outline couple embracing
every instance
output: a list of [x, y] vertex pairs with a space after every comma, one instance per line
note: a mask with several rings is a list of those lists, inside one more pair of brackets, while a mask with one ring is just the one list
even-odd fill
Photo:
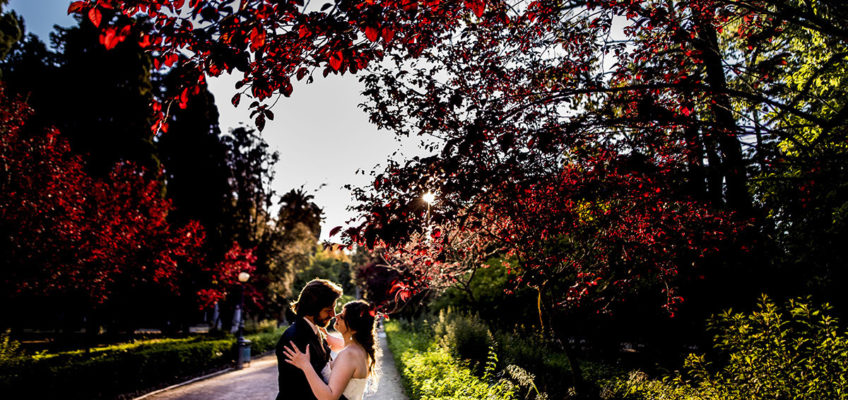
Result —
[[[302, 290], [296, 303], [292, 305], [297, 318], [283, 334], [276, 346], [279, 374], [279, 393], [276, 400], [334, 400], [338, 399], [361, 400], [365, 391], [367, 379], [371, 376], [375, 361], [375, 314], [371, 305], [361, 300], [350, 302], [344, 305], [341, 313], [335, 314], [336, 305], [343, 292], [338, 285], [324, 279], [316, 279], [309, 282]], [[334, 329], [343, 337], [328, 335], [326, 328], [335, 317]], [[337, 355], [331, 360], [331, 351]]]

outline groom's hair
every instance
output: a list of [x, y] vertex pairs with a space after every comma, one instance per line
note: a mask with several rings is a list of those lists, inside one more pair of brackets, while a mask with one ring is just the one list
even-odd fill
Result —
[[299, 317], [310, 316], [317, 316], [323, 308], [332, 306], [335, 301], [342, 296], [342, 289], [336, 284], [328, 280], [322, 279], [313, 279], [302, 289], [296, 302], [291, 304], [294, 311]]

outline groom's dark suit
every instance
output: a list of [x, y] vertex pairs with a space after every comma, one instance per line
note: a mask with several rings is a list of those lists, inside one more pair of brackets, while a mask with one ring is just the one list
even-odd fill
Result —
[[309, 344], [310, 362], [320, 378], [322, 369], [330, 361], [330, 349], [325, 340], [315, 333], [307, 321], [300, 317], [296, 317], [294, 322], [282, 335], [276, 346], [276, 354], [278, 362], [279, 378], [278, 376], [279, 390], [276, 400], [312, 400], [316, 399], [303, 372], [298, 368], [286, 362], [286, 357], [282, 350], [290, 343], [294, 343], [302, 353]]

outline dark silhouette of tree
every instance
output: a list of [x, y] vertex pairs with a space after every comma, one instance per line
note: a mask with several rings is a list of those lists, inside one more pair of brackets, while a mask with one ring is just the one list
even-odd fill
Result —
[[294, 228], [296, 224], [302, 224], [309, 229], [316, 238], [320, 237], [321, 225], [323, 218], [323, 210], [313, 202], [314, 196], [307, 194], [301, 186], [300, 188], [291, 190], [280, 197], [278, 204], [280, 207], [277, 219], [285, 231], [290, 231]]
[[[5, 59], [6, 57], [11, 51], [14, 45], [23, 38], [23, 21], [13, 12], [3, 12], [3, 8], [8, 2], [8, 0], [0, 0], [0, 60]], [[0, 79], [2, 79], [2, 71], [0, 71]]]
[[[223, 142], [219, 125], [219, 116], [214, 97], [204, 84], [199, 93], [190, 95], [184, 109], [174, 105], [169, 114], [169, 129], [160, 135], [157, 142], [158, 154], [163, 166], [168, 198], [173, 201], [175, 209], [169, 216], [172, 221], [181, 222], [192, 220], [198, 221], [207, 233], [208, 253], [213, 260], [219, 260], [234, 239], [228, 235], [234, 196], [230, 183], [230, 170], [227, 163], [228, 149]], [[197, 74], [193, 68], [180, 65], [163, 76], [155, 75], [161, 98], [178, 97], [179, 85], [183, 80], [190, 79], [185, 74]]]
[[[78, 18], [79, 26], [58, 29], [50, 38], [57, 53], [50, 52], [36, 37], [31, 36], [16, 45], [4, 64], [5, 79], [9, 84], [9, 90], [25, 97], [36, 110], [31, 128], [57, 126], [71, 143], [73, 151], [86, 157], [86, 168], [97, 176], [107, 176], [114, 164], [121, 161], [132, 161], [150, 171], [158, 171], [158, 162], [151, 129], [154, 115], [150, 108], [154, 99], [153, 87], [150, 81], [152, 64], [150, 58], [135, 41], [122, 42], [109, 52], [99, 43], [100, 32], [88, 19]], [[68, 101], [76, 95], [86, 101]]]

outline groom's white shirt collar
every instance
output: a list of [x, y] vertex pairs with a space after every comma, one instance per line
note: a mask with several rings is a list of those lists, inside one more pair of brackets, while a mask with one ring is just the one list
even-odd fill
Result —
[[304, 319], [312, 329], [316, 336], [319, 336], [319, 331], [317, 327], [310, 319], [306, 318], [304, 318]]

